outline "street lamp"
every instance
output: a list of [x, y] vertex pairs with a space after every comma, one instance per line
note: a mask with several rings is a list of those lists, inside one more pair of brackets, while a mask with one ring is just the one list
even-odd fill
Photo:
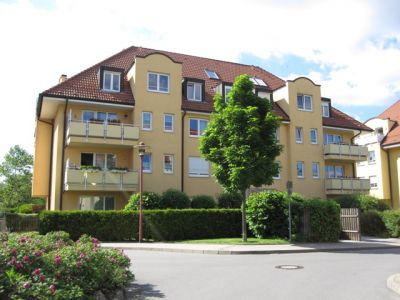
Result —
[[143, 207], [142, 203], [143, 203], [142, 199], [143, 193], [143, 158], [145, 154], [146, 148], [147, 146], [143, 143], [145, 142], [141, 142], [135, 147], [139, 149], [138, 150], [140, 159], [140, 168], [139, 172], [140, 172], [139, 192], [140, 196], [139, 211], [139, 243], [142, 242], [142, 235], [143, 229], [142, 231], [143, 217]]

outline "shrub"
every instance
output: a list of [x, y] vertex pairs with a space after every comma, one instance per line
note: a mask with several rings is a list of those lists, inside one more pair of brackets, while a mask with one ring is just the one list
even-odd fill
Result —
[[362, 211], [366, 211], [373, 210], [382, 211], [390, 209], [389, 205], [387, 205], [384, 201], [372, 196], [364, 194], [359, 194], [358, 198], [360, 202], [360, 207]]
[[6, 225], [10, 232], [32, 231], [36, 231], [38, 228], [38, 215], [36, 214], [23, 214], [11, 213], [7, 213], [6, 216]]
[[32, 204], [21, 204], [17, 209], [17, 211], [18, 213], [27, 214], [37, 213], [43, 210], [44, 209], [44, 205]]
[[0, 299], [92, 299], [96, 290], [100, 290], [106, 294], [111, 291], [126, 285], [132, 277], [129, 268], [130, 260], [117, 249], [103, 249], [99, 247], [99, 240], [84, 235], [79, 241], [75, 242], [69, 239], [68, 234], [61, 232], [53, 232], [43, 236], [33, 232], [22, 234], [2, 234], [0, 238], [2, 245], [0, 252], [0, 267], [2, 271], [0, 275]]
[[252, 193], [247, 200], [247, 212], [246, 210], [248, 225], [253, 234], [258, 238], [273, 237], [287, 237], [288, 233], [288, 220], [286, 212], [287, 208], [287, 201], [285, 193], [277, 191], [270, 191], [268, 192]]
[[[161, 197], [159, 194], [152, 192], [144, 192], [142, 196], [142, 203], [143, 209], [160, 209], [161, 207]], [[127, 204], [124, 209], [125, 210], [138, 210], [140, 205], [140, 195], [141, 194], [137, 193], [131, 196]]]
[[383, 212], [382, 213], [382, 218], [387, 230], [390, 237], [394, 237], [396, 238], [400, 237], [400, 210], [387, 210]]
[[213, 197], [208, 195], [197, 195], [192, 198], [191, 205], [192, 208], [202, 208], [206, 209], [210, 208], [214, 208], [216, 207], [216, 203]]
[[243, 196], [239, 193], [233, 193], [225, 192], [217, 196], [218, 207], [221, 208], [240, 208], [242, 204], [242, 202]]
[[[144, 210], [143, 238], [148, 240], [165, 241], [208, 238], [235, 237], [240, 236], [241, 228], [241, 213], [239, 209], [170, 209], [166, 210]], [[73, 239], [76, 239], [83, 234], [89, 234], [105, 241], [113, 241], [134, 240], [138, 239], [138, 211], [43, 211], [40, 215], [39, 229], [40, 233], [44, 234], [53, 230], [62, 230], [68, 232]]]
[[335, 198], [334, 199], [340, 206], [342, 208], [360, 208], [361, 205], [360, 200], [358, 195], [354, 194], [350, 194], [348, 195], [342, 195]]
[[369, 210], [371, 211], [365, 211], [361, 213], [360, 218], [360, 223], [361, 231], [363, 235], [377, 236], [381, 236], [384, 237], [388, 235], [385, 224], [383, 221], [382, 216], [380, 212], [373, 210]]
[[162, 195], [162, 208], [168, 208], [177, 209], [190, 208], [190, 200], [188, 196], [185, 193], [175, 189], [167, 189]]

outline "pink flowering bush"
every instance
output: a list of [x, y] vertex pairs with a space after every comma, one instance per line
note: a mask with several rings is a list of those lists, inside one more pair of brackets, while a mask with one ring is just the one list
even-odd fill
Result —
[[134, 277], [129, 270], [130, 260], [120, 250], [99, 248], [99, 240], [86, 235], [82, 236], [78, 241], [73, 242], [65, 232], [51, 232], [45, 235], [40, 235], [36, 233], [10, 234], [0, 234], [0, 292], [0, 299], [88, 299], [93, 298], [94, 293], [100, 290], [106, 294], [124, 286]]

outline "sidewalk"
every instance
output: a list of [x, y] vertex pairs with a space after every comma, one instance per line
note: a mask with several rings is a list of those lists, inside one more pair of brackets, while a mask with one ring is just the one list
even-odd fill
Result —
[[311, 243], [279, 245], [234, 245], [212, 244], [195, 244], [173, 243], [147, 243], [127, 242], [103, 242], [100, 246], [107, 248], [116, 248], [130, 250], [159, 251], [189, 253], [233, 255], [242, 254], [273, 254], [319, 252], [355, 251], [360, 250], [388, 249], [400, 247], [400, 239], [383, 239], [368, 237], [363, 237], [362, 241], [341, 241], [337, 243]]

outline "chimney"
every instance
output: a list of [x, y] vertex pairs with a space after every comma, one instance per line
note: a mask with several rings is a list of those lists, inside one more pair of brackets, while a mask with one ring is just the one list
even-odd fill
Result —
[[67, 80], [68, 79], [67, 76], [68, 75], [62, 74], [59, 79], [59, 83], [61, 83]]

